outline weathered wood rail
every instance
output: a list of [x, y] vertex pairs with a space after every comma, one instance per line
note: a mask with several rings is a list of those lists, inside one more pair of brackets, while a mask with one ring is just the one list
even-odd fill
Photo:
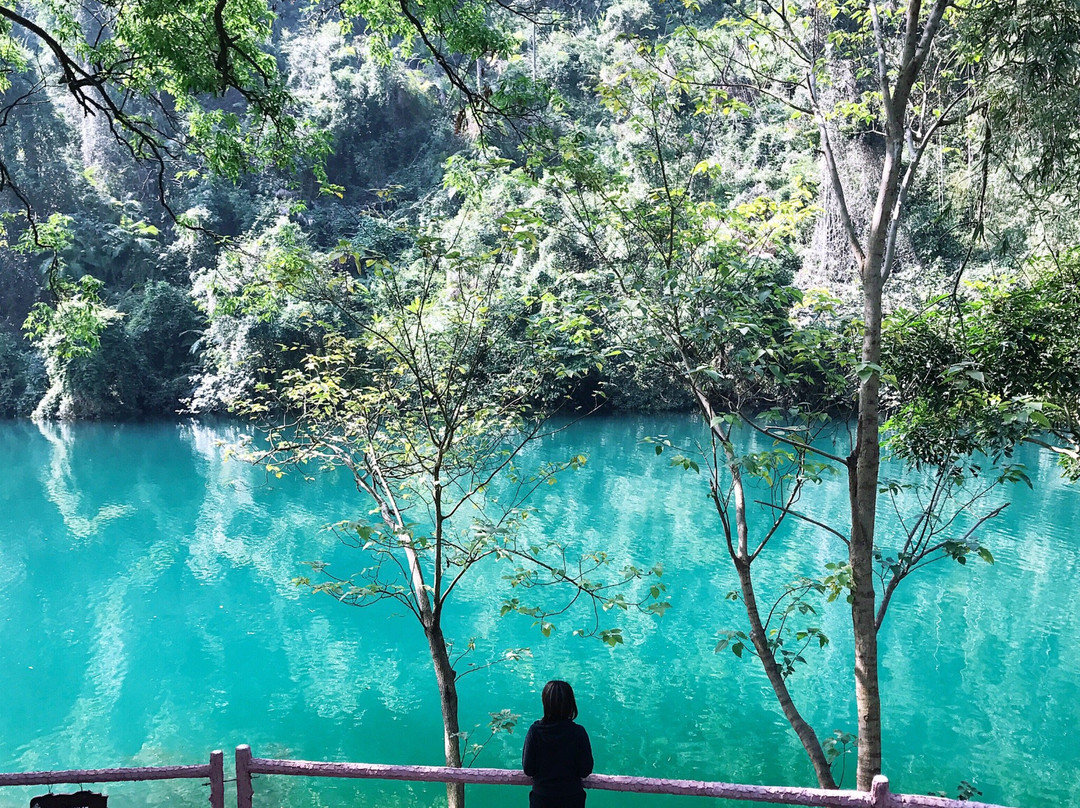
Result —
[[[870, 792], [775, 786], [764, 786], [656, 778], [594, 774], [582, 780], [585, 788], [625, 792], [696, 796], [800, 806], [824, 806], [841, 808], [1004, 808], [996, 805], [928, 796], [895, 794], [890, 792], [888, 778], [878, 775]], [[433, 766], [321, 762], [254, 758], [248, 745], [236, 747], [237, 808], [254, 808], [252, 774], [266, 775], [395, 780], [401, 781], [529, 786], [533, 783], [521, 770], [481, 768], [456, 768]]]
[[[694, 796], [809, 807], [848, 808], [1004, 808], [984, 803], [918, 795], [892, 794], [887, 777], [878, 775], [870, 792], [779, 786], [763, 786], [673, 779], [594, 774], [582, 781], [585, 788], [625, 792]], [[253, 775], [270, 775], [389, 780], [442, 783], [452, 782], [493, 785], [530, 786], [533, 781], [519, 770], [428, 766], [322, 762], [255, 758], [246, 744], [235, 748], [237, 808], [254, 808]], [[0, 787], [150, 781], [173, 779], [203, 779], [209, 781], [211, 808], [225, 808], [223, 752], [215, 751], [210, 754], [209, 764], [9, 773], [0, 773]]]
[[193, 765], [139, 767], [53, 771], [42, 771], [19, 773], [0, 773], [0, 787], [72, 784], [79, 785], [97, 783], [149, 781], [180, 779], [209, 779], [211, 808], [225, 808], [224, 777], [224, 759], [222, 751], [214, 750], [210, 755], [208, 764]]

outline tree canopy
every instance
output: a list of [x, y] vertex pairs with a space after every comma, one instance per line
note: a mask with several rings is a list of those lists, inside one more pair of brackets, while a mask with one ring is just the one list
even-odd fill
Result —
[[[877, 637], [892, 595], [907, 576], [935, 561], [994, 557], [954, 515], [981, 506], [987, 486], [1027, 479], [1010, 459], [1018, 442], [1035, 442], [1058, 455], [1071, 478], [1080, 475], [1076, 387], [1078, 107], [1080, 8], [1074, 0], [879, 3], [875, 0], [662, 5], [630, 0], [601, 3], [357, 2], [273, 9], [261, 0], [103, 0], [0, 2], [0, 178], [4, 221], [0, 412], [70, 418], [246, 408], [273, 424], [269, 463], [343, 465], [380, 508], [379, 524], [342, 523], [341, 532], [405, 574], [403, 581], [310, 578], [307, 583], [350, 603], [395, 596], [420, 618], [444, 682], [453, 680], [433, 616], [458, 572], [487, 555], [542, 561], [500, 530], [526, 512], [519, 501], [496, 518], [454, 523], [458, 510], [488, 502], [491, 469], [523, 482], [511, 460], [558, 406], [698, 410], [710, 441], [704, 456], [656, 440], [664, 460], [705, 478], [748, 622], [723, 647], [757, 656], [822, 785], [831, 785], [836, 739], [822, 738], [802, 719], [786, 681], [826, 637], [796, 624], [814, 598], [850, 604], [859, 728], [859, 788], [882, 768]], [[754, 574], [782, 520], [810, 522], [840, 543], [837, 558], [775, 596], [757, 592]], [[847, 478], [851, 518], [831, 525], [797, 509], [801, 492], [833, 470]], [[524, 587], [538, 568], [605, 605], [603, 586], [547, 561], [514, 574]], [[836, 415], [856, 423], [851, 446], [822, 446], [819, 427]], [[748, 482], [770, 491], [761, 523], [747, 512]], [[898, 519], [895, 546], [885, 546], [877, 530], [887, 501]], [[911, 478], [880, 479], [883, 455], [906, 461]], [[432, 511], [432, 525], [404, 517], [399, 496]], [[741, 428], [774, 442], [768, 451], [743, 451]], [[443, 505], [448, 467], [460, 491]], [[511, 613], [535, 608], [509, 599]]]

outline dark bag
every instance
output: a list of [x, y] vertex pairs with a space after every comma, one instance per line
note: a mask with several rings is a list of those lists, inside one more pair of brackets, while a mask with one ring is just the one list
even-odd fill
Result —
[[86, 791], [80, 791], [72, 794], [47, 794], [34, 797], [30, 803], [30, 808], [107, 808], [107, 795]]

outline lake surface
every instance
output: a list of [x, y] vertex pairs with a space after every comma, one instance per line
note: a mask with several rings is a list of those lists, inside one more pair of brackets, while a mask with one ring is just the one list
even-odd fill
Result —
[[[245, 427], [232, 424], [44, 425], [0, 424], [0, 771], [205, 762], [210, 749], [225, 749], [228, 774], [235, 745], [250, 743], [256, 756], [368, 762], [442, 764], [438, 701], [422, 635], [412, 616], [389, 604], [358, 610], [292, 586], [307, 560], [326, 559], [342, 574], [366, 565], [359, 552], [341, 547], [322, 525], [367, 514], [369, 506], [345, 477], [279, 478], [224, 458], [219, 442], [235, 440]], [[572, 681], [600, 772], [769, 784], [814, 784], [809, 765], [778, 709], [756, 661], [713, 652], [722, 630], [743, 628], [740, 606], [723, 597], [737, 585], [702, 476], [672, 469], [641, 438], [659, 433], [686, 441], [702, 436], [695, 420], [672, 418], [598, 418], [577, 425], [531, 449], [527, 461], [588, 454], [588, 464], [537, 493], [531, 532], [611, 554], [616, 565], [663, 563], [673, 607], [662, 619], [635, 613], [613, 615], [628, 641], [615, 649], [571, 634], [588, 616], [571, 611], [545, 639], [526, 616], [499, 617], [504, 572], [494, 563], [458, 591], [448, 631], [462, 645], [475, 636], [479, 663], [509, 647], [529, 646], [532, 657], [476, 672], [461, 679], [462, 725], [484, 741], [489, 714], [506, 708], [523, 716], [516, 732], [493, 737], [475, 765], [517, 768], [525, 727], [539, 715], [539, 691], [550, 677]], [[886, 771], [896, 792], [954, 791], [961, 780], [972, 780], [988, 801], [1026, 807], [1080, 805], [1080, 489], [1062, 483], [1051, 460], [1032, 452], [1023, 457], [1036, 485], [994, 492], [986, 507], [1010, 497], [1012, 505], [979, 533], [998, 563], [936, 564], [900, 587], [881, 635]], [[814, 619], [834, 640], [791, 680], [801, 707], [820, 735], [855, 730], [847, 604], [835, 603]], [[255, 780], [256, 806], [429, 806], [443, 793], [441, 786], [266, 778]], [[822, 530], [794, 523], [770, 547], [761, 587], [775, 587], [844, 557], [843, 545]], [[194, 782], [108, 785], [113, 805], [204, 806], [208, 791]], [[847, 486], [840, 478], [803, 497], [802, 510], [843, 525]], [[589, 806], [696, 806], [706, 800], [592, 793]], [[470, 808], [527, 805], [526, 789], [469, 787]], [[26, 805], [38, 789], [0, 789], [0, 806]]]

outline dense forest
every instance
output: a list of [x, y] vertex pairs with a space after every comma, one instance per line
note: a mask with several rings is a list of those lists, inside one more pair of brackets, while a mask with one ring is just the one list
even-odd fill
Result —
[[[582, 183], [571, 171], [608, 171], [626, 206], [647, 201], [657, 170], [686, 185], [691, 201], [723, 212], [774, 284], [801, 289], [800, 305], [842, 338], [845, 319], [861, 315], [853, 263], [813, 117], [799, 112], [795, 77], [768, 76], [776, 87], [790, 80], [788, 98], [757, 85], [775, 65], [750, 65], [749, 34], [743, 8], [618, 2], [523, 9], [498, 19], [504, 43], [482, 44], [487, 53], [454, 53], [436, 60], [417, 37], [304, 4], [283, 3], [267, 21], [266, 44], [298, 125], [321, 136], [320, 145], [290, 163], [218, 166], [194, 149], [165, 152], [165, 166], [140, 153], [103, 113], [79, 104], [56, 80], [49, 46], [10, 22], [3, 121], [4, 198], [7, 238], [3, 251], [0, 413], [10, 416], [94, 419], [226, 410], [250, 394], [263, 374], [290, 365], [293, 346], [317, 346], [325, 333], [290, 292], [252, 293], [276, 255], [304, 250], [317, 262], [345, 252], [408, 262], [418, 233], [439, 234], [474, 252], [496, 246], [504, 213], [525, 206], [536, 213], [535, 243], [512, 259], [522, 285], [555, 278], [564, 297], [587, 292], [604, 309], [592, 315], [609, 352], [630, 340], [622, 325], [609, 267], [585, 242], [610, 211], [594, 200], [568, 212], [562, 182]], [[909, 189], [895, 245], [896, 276], [885, 292], [887, 311], [920, 312], [986, 304], [1012, 292], [1070, 285], [1076, 232], [1072, 187], [1073, 111], [1066, 94], [1077, 66], [1076, 48], [1049, 5], [995, 43], [957, 23], [939, 48], [956, 47], [919, 86], [918, 113], [957, 118], [933, 133]], [[853, 219], [868, 222], [885, 148], [872, 81], [853, 13], [851, 31], [821, 32], [831, 125]], [[625, 350], [574, 382], [572, 393], [584, 400], [600, 392], [607, 408], [651, 409], [692, 406], [692, 399], [646, 351]], [[67, 318], [96, 320], [89, 343], [65, 341], [59, 320], [40, 319], [62, 301]], [[207, 115], [234, 115], [245, 106], [243, 92], [232, 89], [207, 100]], [[101, 31], [109, 14], [93, 8], [73, 11], [72, 23]], [[1061, 91], [1054, 120], [1032, 91], [1050, 97], [1056, 86], [1039, 82], [1038, 71], [1050, 71]], [[992, 316], [1040, 318], [1014, 299]], [[27, 238], [27, 211], [48, 233], [42, 246]], [[925, 320], [926, 339], [948, 339], [948, 323]], [[61, 3], [27, 10], [59, 25]], [[1006, 70], [1014, 43], [1027, 43], [1033, 52]], [[973, 53], [981, 47], [999, 62], [985, 69]], [[567, 144], [595, 162], [585, 167]], [[994, 357], [962, 357], [982, 367]], [[1065, 360], [1053, 372], [1075, 373]], [[928, 107], [953, 102], [953, 113]], [[657, 228], [639, 219], [629, 227]]]
[[[379, 509], [381, 526], [351, 525], [358, 546], [406, 556], [401, 569], [428, 569], [434, 581], [388, 590], [314, 578], [308, 584], [348, 602], [393, 595], [414, 611], [428, 637], [443, 704], [448, 765], [460, 765], [454, 681], [439, 623], [440, 607], [460, 574], [492, 552], [536, 560], [508, 542], [519, 501], [459, 544], [444, 544], [460, 503], [477, 501], [498, 473], [522, 484], [510, 462], [552, 413], [599, 409], [698, 410], [712, 440], [706, 473], [750, 626], [726, 642], [757, 657], [823, 788], [833, 786], [830, 751], [800, 716], [786, 683], [807, 644], [827, 638], [770, 633], [756, 601], [751, 567], [785, 517], [813, 519], [794, 510], [802, 487], [819, 481], [826, 465], [847, 471], [852, 524], [828, 529], [845, 543], [849, 561], [776, 602], [801, 612], [808, 589], [852, 604], [861, 789], [882, 769], [876, 638], [897, 584], [933, 559], [993, 558], [971, 534], [948, 538], [955, 515], [981, 499], [961, 484], [994, 471], [1000, 483], [1026, 479], [1008, 458], [1021, 440], [1045, 446], [1077, 477], [1080, 427], [1080, 234], [1078, 230], [1080, 6], [1070, 0], [935, 2], [682, 3], [346, 2], [266, 6], [256, 0], [111, 0], [82, 4], [45, 0], [0, 5], [4, 217], [0, 413], [41, 418], [87, 419], [234, 411], [267, 424], [269, 469], [312, 462], [346, 467]], [[883, 449], [931, 480], [904, 546], [892, 557], [874, 546], [878, 495], [896, 500], [918, 486], [878, 481]], [[666, 609], [661, 586], [636, 604], [549, 564], [552, 579], [606, 608]], [[416, 538], [394, 492], [421, 485], [434, 533]], [[771, 488], [775, 524], [750, 525], [743, 480], [753, 478]], [[854, 441], [843, 452], [814, 445], [823, 423], [850, 416]], [[775, 441], [768, 452], [744, 453], [738, 440], [744, 426]], [[673, 465], [701, 473], [700, 461], [657, 438]], [[539, 583], [525, 570], [514, 586]]]

